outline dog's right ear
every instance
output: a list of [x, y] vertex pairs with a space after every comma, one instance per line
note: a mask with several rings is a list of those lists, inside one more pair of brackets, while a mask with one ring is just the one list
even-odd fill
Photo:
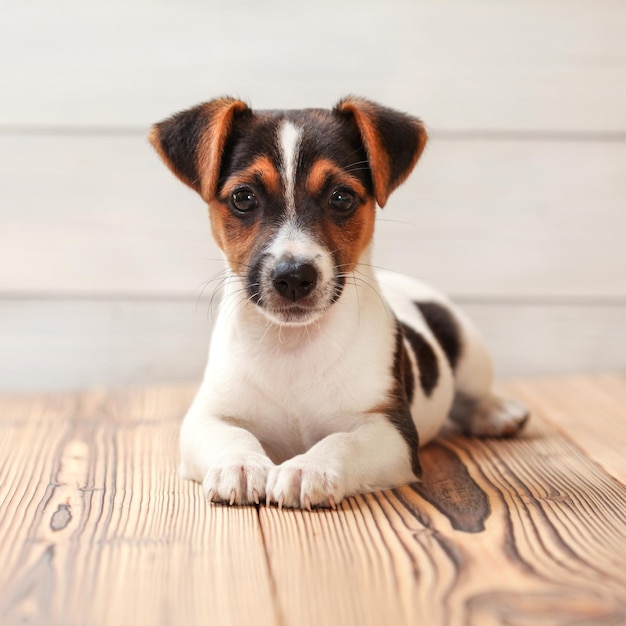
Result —
[[243, 101], [230, 98], [215, 99], [179, 113], [153, 126], [149, 135], [149, 140], [168, 167], [182, 181], [200, 194], [207, 202], [214, 198], [217, 188], [222, 157], [227, 139], [236, 115], [248, 110], [248, 106]]

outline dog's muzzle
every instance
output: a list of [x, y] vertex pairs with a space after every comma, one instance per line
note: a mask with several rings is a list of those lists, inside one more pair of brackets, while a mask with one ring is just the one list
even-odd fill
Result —
[[264, 253], [251, 265], [246, 280], [249, 300], [255, 303], [268, 318], [276, 323], [290, 325], [306, 325], [317, 319], [339, 298], [344, 282], [336, 277], [331, 264], [326, 259], [328, 255], [304, 255], [298, 256], [288, 253], [277, 257], [272, 254]]
[[287, 259], [278, 262], [272, 270], [271, 277], [273, 287], [278, 294], [286, 300], [295, 303], [301, 300], [313, 292], [318, 282], [318, 272], [315, 266], [307, 262], [300, 262], [294, 259]]

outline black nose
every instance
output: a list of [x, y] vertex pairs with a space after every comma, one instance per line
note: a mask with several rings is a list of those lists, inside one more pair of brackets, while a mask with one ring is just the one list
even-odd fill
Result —
[[275, 289], [282, 297], [291, 301], [296, 302], [309, 294], [315, 288], [317, 281], [317, 271], [313, 265], [306, 263], [302, 263], [291, 261], [281, 261], [275, 267], [272, 273], [272, 280]]

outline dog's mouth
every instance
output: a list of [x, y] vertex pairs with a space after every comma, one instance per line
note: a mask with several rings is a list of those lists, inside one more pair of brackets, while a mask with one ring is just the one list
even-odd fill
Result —
[[272, 322], [284, 325], [290, 325], [294, 326], [307, 325], [319, 319], [328, 309], [328, 307], [316, 306], [305, 306], [294, 304], [290, 306], [275, 308], [270, 308], [260, 305], [263, 312]]
[[[272, 293], [254, 298], [250, 298], [270, 321], [283, 325], [306, 325], [315, 322], [326, 313], [331, 306], [339, 297], [342, 288], [336, 288], [331, 298], [322, 293], [313, 293], [304, 300], [300, 300], [296, 302], [288, 302], [283, 298]], [[329, 290], [318, 288], [320, 292], [325, 292]]]

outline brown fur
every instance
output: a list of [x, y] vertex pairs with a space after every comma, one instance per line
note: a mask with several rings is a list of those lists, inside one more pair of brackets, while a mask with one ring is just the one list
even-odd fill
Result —
[[153, 126], [148, 136], [149, 140], [169, 169], [184, 183], [202, 195], [207, 202], [213, 198], [216, 191], [223, 152], [227, 137], [232, 125], [235, 114], [249, 109], [244, 102], [231, 98], [220, 98], [202, 104], [177, 114], [166, 120]]
[[279, 195], [281, 187], [281, 179], [279, 173], [269, 157], [265, 155], [261, 155], [254, 160], [253, 163], [244, 170], [235, 174], [228, 178], [224, 185], [224, 195], [230, 195], [238, 186], [248, 184], [252, 185], [257, 183], [257, 179], [260, 178], [266, 190], [269, 194]]
[[209, 202], [214, 198], [217, 188], [222, 157], [223, 152], [227, 137], [233, 122], [234, 115], [249, 108], [244, 102], [230, 98], [223, 98], [206, 103], [205, 108], [205, 114], [209, 120], [208, 129], [202, 136], [198, 150], [198, 171], [200, 172], [201, 194], [205, 201]]
[[242, 276], [246, 272], [252, 252], [259, 240], [258, 232], [260, 228], [259, 222], [254, 222], [250, 224], [244, 224], [232, 214], [227, 204], [214, 199], [209, 205], [209, 213], [213, 235], [218, 245], [224, 251], [231, 269], [236, 273]]
[[338, 224], [331, 220], [321, 220], [317, 226], [317, 231], [330, 250], [335, 252], [340, 273], [348, 273], [354, 270], [363, 252], [372, 240], [374, 229], [376, 210], [374, 201], [370, 198], [367, 202], [360, 207], [356, 214], [342, 224]]
[[[335, 255], [341, 272], [351, 272], [372, 239], [375, 219], [375, 203], [384, 206], [390, 194], [409, 174], [420, 156], [426, 142], [426, 133], [420, 121], [360, 98], [346, 98], [335, 107], [337, 114], [352, 117], [358, 128], [368, 158], [374, 189], [374, 198], [370, 198], [361, 180], [329, 159], [323, 158], [313, 164], [305, 182], [305, 189], [310, 195], [319, 197], [328, 181], [353, 189], [363, 203], [354, 215], [344, 220], [322, 219], [314, 226], [318, 235]], [[243, 101], [232, 98], [218, 98], [181, 113], [153, 127], [150, 140], [166, 164], [184, 182], [196, 189], [209, 204], [211, 224], [216, 241], [226, 255], [233, 270], [238, 273], [244, 272], [259, 236], [260, 222], [253, 220], [246, 222], [233, 215], [226, 203], [216, 197], [225, 146], [236, 116], [249, 109]], [[282, 187], [281, 176], [268, 156], [260, 153], [245, 170], [232, 174], [225, 183], [222, 196], [227, 197], [240, 185], [262, 183], [269, 196], [279, 195]], [[389, 141], [388, 132], [390, 124], [395, 129], [401, 128], [400, 135]], [[163, 146], [162, 131], [167, 131], [169, 145]], [[325, 117], [321, 112], [309, 111], [307, 115]], [[263, 112], [259, 115], [271, 116], [271, 112]], [[193, 135], [185, 136], [190, 127]], [[402, 141], [407, 136], [411, 141]]]
[[314, 164], [306, 181], [306, 189], [308, 193], [315, 197], [319, 196], [329, 178], [332, 178], [337, 185], [344, 185], [354, 190], [360, 198], [366, 197], [366, 190], [358, 179], [354, 176], [349, 174], [329, 159], [322, 159]]
[[400, 185], [408, 177], [422, 153], [427, 141], [427, 134], [422, 123], [413, 118], [410, 125], [415, 133], [417, 141], [417, 149], [412, 153], [410, 162], [399, 177], [392, 178], [391, 158], [395, 155], [390, 154], [385, 146], [378, 127], [379, 109], [378, 105], [361, 98], [348, 98], [341, 101], [336, 108], [339, 112], [352, 114], [361, 134], [368, 158], [374, 186], [376, 200], [381, 209], [385, 205], [392, 191]]

